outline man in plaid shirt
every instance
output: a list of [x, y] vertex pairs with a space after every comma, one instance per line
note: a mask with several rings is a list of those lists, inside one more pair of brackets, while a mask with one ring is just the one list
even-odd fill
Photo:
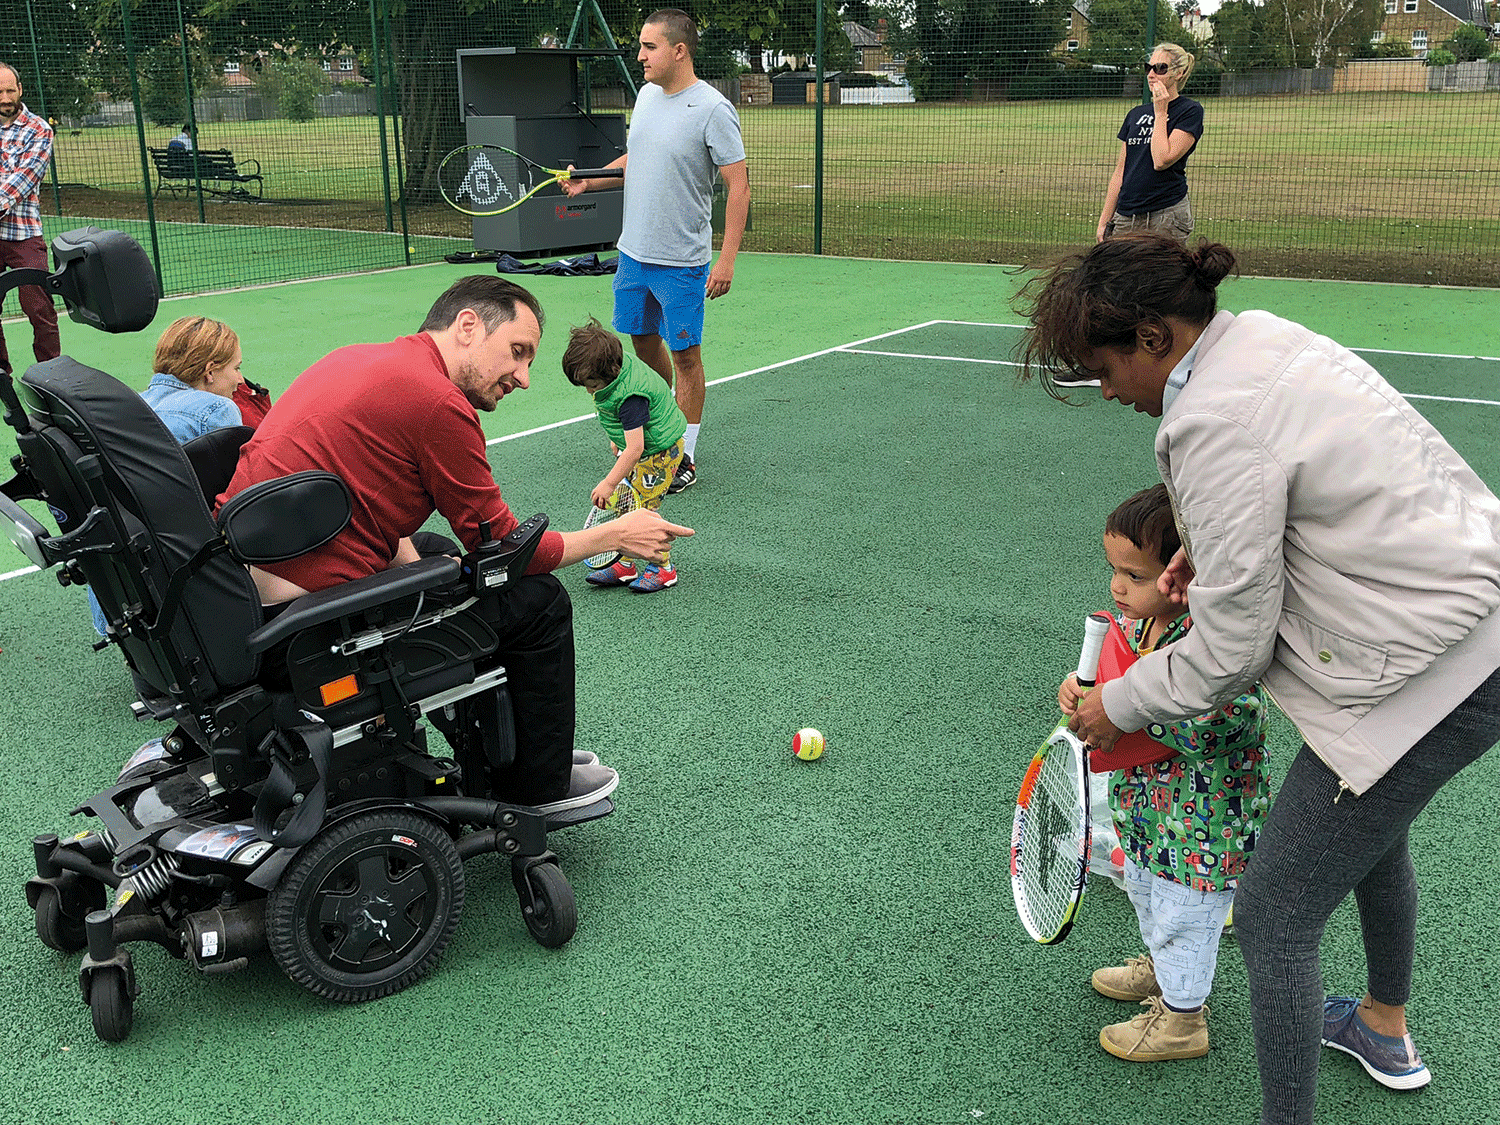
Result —
[[[40, 222], [39, 187], [51, 156], [53, 132], [47, 122], [29, 111], [22, 102], [22, 85], [15, 68], [0, 62], [0, 268], [48, 268], [48, 255]], [[20, 304], [34, 328], [34, 353], [38, 361], [60, 356], [60, 343], [57, 314], [50, 295], [39, 286], [21, 286], [18, 291]], [[8, 371], [12, 369], [3, 336], [0, 332], [0, 362]]]

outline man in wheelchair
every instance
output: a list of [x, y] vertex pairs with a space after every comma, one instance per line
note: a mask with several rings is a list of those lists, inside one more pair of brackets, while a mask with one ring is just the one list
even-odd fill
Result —
[[[332, 470], [355, 497], [350, 524], [330, 543], [286, 562], [251, 568], [264, 603], [274, 604], [419, 560], [412, 536], [435, 511], [444, 516], [467, 550], [477, 548], [485, 525], [499, 539], [518, 526], [493, 478], [476, 410], [492, 411], [504, 396], [526, 388], [545, 320], [540, 304], [527, 289], [494, 275], [470, 275], [438, 297], [417, 333], [390, 343], [342, 347], [311, 366], [282, 395], [240, 454], [237, 470], [220, 501], [228, 501], [251, 485], [307, 470]], [[549, 572], [592, 554], [593, 531], [543, 534], [525, 576], [508, 591], [494, 624], [503, 641], [497, 655], [506, 668], [516, 735], [516, 761], [493, 780], [505, 798], [553, 812], [585, 806], [609, 794], [618, 778], [590, 755], [574, 756], [574, 665], [571, 605], [567, 593]], [[659, 520], [633, 518], [617, 531], [658, 555], [688, 529]]]
[[[457, 925], [464, 898], [463, 860], [489, 852], [509, 856], [527, 930], [549, 948], [569, 941], [578, 922], [571, 890], [545, 840], [549, 830], [607, 816], [616, 775], [587, 754], [574, 763], [571, 604], [549, 570], [611, 546], [650, 556], [687, 530], [645, 513], [585, 532], [547, 533], [545, 515], [517, 523], [490, 477], [477, 413], [527, 382], [543, 319], [531, 295], [497, 279], [467, 279], [443, 296], [419, 334], [385, 345], [340, 349], [297, 380], [240, 455], [250, 430], [226, 428], [180, 447], [144, 401], [121, 382], [64, 356], [33, 365], [19, 383], [0, 370], [4, 419], [16, 432], [15, 476], [0, 486], [0, 527], [36, 565], [93, 590], [111, 626], [100, 648], [118, 647], [141, 690], [136, 716], [170, 725], [127, 761], [116, 784], [77, 806], [102, 826], [64, 839], [49, 832], [34, 839], [37, 874], [26, 885], [40, 940], [63, 953], [87, 949], [79, 980], [100, 1038], [124, 1039], [138, 990], [127, 942], [150, 939], [207, 973], [235, 969], [266, 948], [290, 978], [327, 999], [362, 1002], [401, 990], [431, 972]], [[139, 331], [156, 313], [155, 274], [140, 247], [123, 234], [84, 228], [53, 240], [57, 272], [11, 271], [0, 285], [40, 284], [65, 300], [72, 318], [111, 331]], [[436, 510], [448, 518], [465, 551], [420, 557], [411, 535]], [[448, 734], [452, 756], [429, 753], [423, 715]], [[59, 529], [54, 535], [21, 502], [43, 503]]]

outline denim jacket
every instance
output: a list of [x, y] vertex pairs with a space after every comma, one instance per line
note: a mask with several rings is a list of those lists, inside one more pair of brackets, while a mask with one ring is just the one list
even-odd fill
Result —
[[238, 406], [229, 398], [193, 388], [170, 374], [156, 373], [141, 396], [181, 444], [203, 434], [223, 427], [241, 425], [242, 417]]

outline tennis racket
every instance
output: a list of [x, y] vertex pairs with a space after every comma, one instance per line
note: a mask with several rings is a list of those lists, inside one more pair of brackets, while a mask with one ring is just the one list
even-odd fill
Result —
[[438, 185], [444, 200], [457, 211], [475, 217], [499, 215], [511, 210], [547, 187], [565, 179], [618, 178], [623, 176], [623, 168], [577, 169], [570, 174], [567, 170], [544, 166], [510, 149], [499, 146], [481, 144], [460, 147], [447, 154], [439, 166]]
[[[1011, 871], [1014, 900], [1021, 922], [1032, 938], [1045, 946], [1062, 942], [1072, 928], [1086, 884], [1090, 855], [1088, 748], [1067, 729], [1066, 722], [1059, 724], [1036, 753], [1022, 781], [1014, 815], [1011, 842]], [[1085, 637], [1077, 669], [1079, 684], [1086, 688], [1094, 686], [1101, 652], [1111, 619], [1105, 614], [1092, 614], [1085, 620]]]
[[[639, 506], [639, 496], [627, 480], [621, 480], [605, 507], [591, 506], [584, 525], [584, 531], [617, 518], [621, 515], [634, 510]], [[618, 550], [607, 550], [585, 558], [585, 564], [589, 569], [598, 570], [612, 566], [621, 556], [622, 552]]]

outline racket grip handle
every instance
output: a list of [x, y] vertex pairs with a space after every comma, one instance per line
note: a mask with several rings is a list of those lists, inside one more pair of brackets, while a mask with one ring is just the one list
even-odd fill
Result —
[[1104, 643], [1112, 621], [1107, 613], [1097, 612], [1089, 615], [1085, 620], [1085, 633], [1076, 674], [1080, 687], [1091, 688], [1096, 684], [1099, 664]]
[[575, 180], [598, 178], [622, 178], [624, 174], [624, 169], [620, 167], [609, 167], [611, 168], [588, 169], [574, 168], [568, 178]]

